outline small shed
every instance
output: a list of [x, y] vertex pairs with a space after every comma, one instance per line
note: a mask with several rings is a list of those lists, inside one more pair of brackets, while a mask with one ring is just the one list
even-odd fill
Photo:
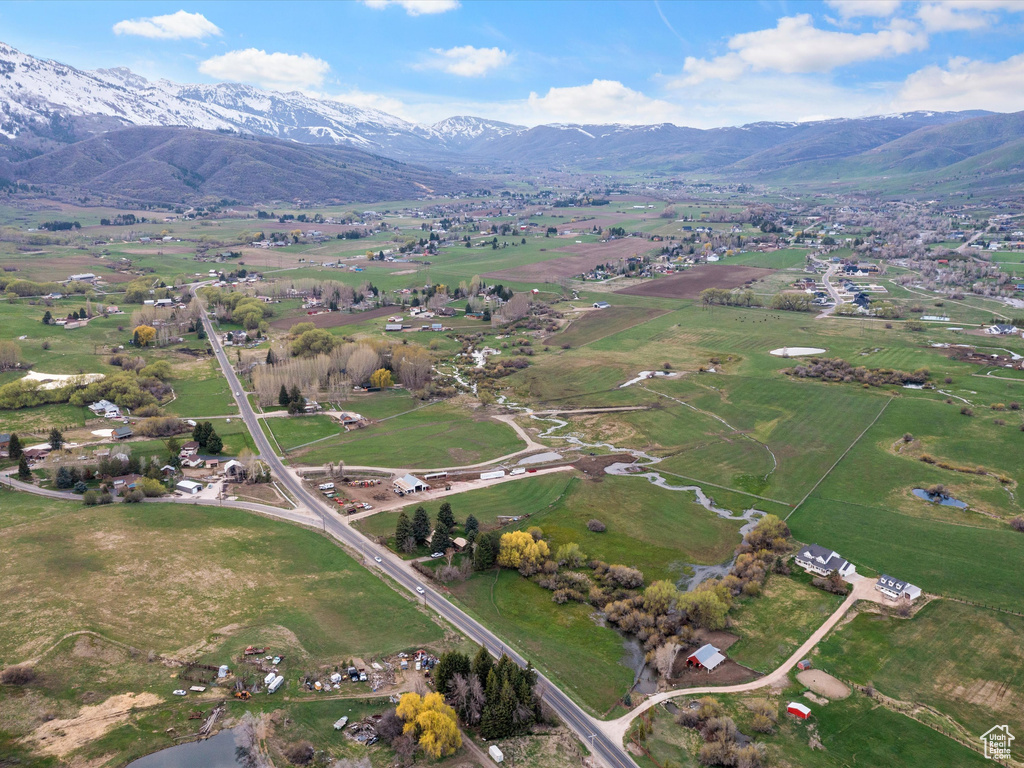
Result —
[[603, 301], [593, 302], [593, 308], [598, 309], [603, 309], [610, 308], [610, 303]]
[[709, 673], [726, 660], [726, 657], [721, 653], [719, 649], [710, 644], [705, 644], [687, 658], [686, 664], [688, 666], [706, 669]]
[[797, 667], [800, 671], [811, 669], [812, 667], [812, 663], [810, 659], [805, 659], [798, 662]]
[[805, 720], [809, 718], [811, 714], [811, 710], [804, 704], [797, 702], [790, 702], [787, 706], [787, 712], [792, 715], [796, 716], [797, 718]]
[[182, 480], [175, 485], [175, 489], [189, 494], [195, 494], [202, 490], [202, 484], [194, 481], [186, 480]]
[[497, 745], [491, 745], [488, 750], [488, 753], [493, 760], [497, 763], [502, 763], [504, 758], [502, 751], [498, 747]]
[[127, 426], [122, 426], [114, 429], [112, 435], [114, 439], [119, 440], [129, 438], [133, 436], [133, 430]]

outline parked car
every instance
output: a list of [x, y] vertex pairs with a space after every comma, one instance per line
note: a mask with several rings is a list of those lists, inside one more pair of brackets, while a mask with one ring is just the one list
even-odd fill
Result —
[[443, 552], [433, 552], [430, 557], [433, 559], [437, 559], [445, 556]]

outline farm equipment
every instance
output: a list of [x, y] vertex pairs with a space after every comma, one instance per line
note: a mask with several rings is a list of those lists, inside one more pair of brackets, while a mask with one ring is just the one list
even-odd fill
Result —
[[243, 701], [248, 701], [251, 697], [250, 691], [236, 691], [234, 694], [234, 698]]

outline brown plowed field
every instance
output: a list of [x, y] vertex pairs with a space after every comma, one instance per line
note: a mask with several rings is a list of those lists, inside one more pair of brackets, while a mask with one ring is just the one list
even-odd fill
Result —
[[385, 316], [400, 314], [400, 307], [391, 306], [378, 308], [361, 312], [353, 313], [339, 311], [314, 315], [301, 315], [280, 318], [271, 322], [270, 326], [282, 330], [286, 330], [299, 323], [306, 322], [311, 322], [318, 328], [331, 328], [354, 324]]
[[622, 289], [615, 292], [621, 294], [643, 296], [686, 299], [695, 299], [699, 297], [700, 292], [707, 288], [721, 288], [730, 289], [739, 287], [772, 274], [773, 270], [751, 267], [707, 264], [695, 266], [678, 275], [654, 279], [643, 284]]
[[624, 238], [602, 243], [591, 243], [573, 244], [558, 248], [555, 252], [571, 254], [546, 261], [485, 273], [484, 277], [501, 280], [528, 282], [545, 282], [564, 277], [572, 277], [588, 271], [599, 265], [646, 253], [657, 247], [656, 243], [640, 238]]

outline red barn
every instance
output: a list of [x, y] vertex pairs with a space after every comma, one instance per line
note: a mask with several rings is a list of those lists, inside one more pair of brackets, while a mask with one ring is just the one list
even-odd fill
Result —
[[807, 720], [811, 714], [811, 710], [806, 706], [798, 702], [790, 702], [787, 706], [787, 712], [801, 719]]

